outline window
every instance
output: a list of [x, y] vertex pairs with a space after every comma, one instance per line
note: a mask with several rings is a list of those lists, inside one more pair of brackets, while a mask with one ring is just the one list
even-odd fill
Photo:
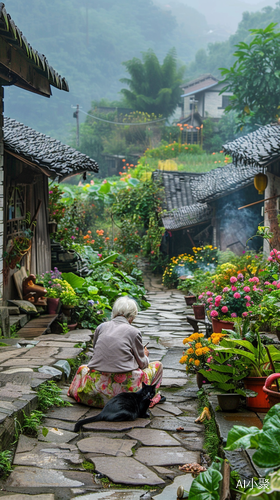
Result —
[[225, 109], [230, 103], [230, 96], [226, 95], [222, 95], [222, 109]]
[[8, 191], [7, 212], [7, 236], [14, 235], [25, 229], [26, 205], [26, 186], [10, 186]]

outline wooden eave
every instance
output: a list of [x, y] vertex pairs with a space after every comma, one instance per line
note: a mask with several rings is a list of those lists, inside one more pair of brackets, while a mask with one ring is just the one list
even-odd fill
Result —
[[29, 91], [43, 96], [48, 97], [52, 94], [49, 81], [32, 62], [23, 55], [20, 50], [9, 41], [8, 41], [2, 36], [0, 30], [0, 80], [2, 85], [14, 85]]

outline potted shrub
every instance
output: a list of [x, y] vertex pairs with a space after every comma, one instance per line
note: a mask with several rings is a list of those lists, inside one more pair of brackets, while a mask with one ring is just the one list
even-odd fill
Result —
[[277, 387], [276, 382], [274, 385], [273, 383], [280, 378], [280, 373], [273, 373], [267, 378], [264, 385], [263, 390], [266, 394], [268, 399], [270, 408], [276, 404], [280, 403], [280, 393], [278, 388], [279, 386], [279, 383]]
[[[257, 393], [257, 397], [246, 397], [246, 404], [247, 408], [257, 411], [267, 412], [269, 408], [269, 404], [266, 398], [266, 394], [263, 390], [266, 378], [272, 371], [268, 354], [265, 347], [261, 341], [259, 333], [257, 332], [256, 343], [256, 347], [248, 340], [229, 338], [223, 339], [220, 345], [216, 348], [218, 352], [223, 352], [231, 355], [235, 366], [243, 365], [244, 387]], [[280, 351], [273, 345], [267, 346], [271, 358], [274, 363], [280, 363]]]
[[216, 393], [218, 398], [219, 405], [223, 411], [235, 411], [238, 409], [240, 402], [240, 395], [246, 397], [254, 397], [258, 394], [244, 388], [243, 382], [244, 376], [242, 363], [238, 364], [236, 359], [233, 359], [232, 354], [217, 352], [214, 345], [213, 350], [213, 354], [207, 362], [208, 368], [200, 370], [200, 373], [204, 376], [212, 383], [213, 389], [211, 387], [211, 393]]
[[201, 369], [208, 367], [207, 363], [210, 359], [213, 346], [218, 344], [220, 341], [226, 334], [213, 334], [206, 340], [204, 333], [194, 333], [188, 337], [183, 340], [183, 344], [185, 344], [187, 348], [184, 352], [179, 362], [182, 364], [186, 364], [186, 370], [188, 373], [192, 373], [196, 374], [197, 382], [198, 387], [201, 388], [204, 383], [209, 383], [207, 376], [202, 375], [200, 372]]

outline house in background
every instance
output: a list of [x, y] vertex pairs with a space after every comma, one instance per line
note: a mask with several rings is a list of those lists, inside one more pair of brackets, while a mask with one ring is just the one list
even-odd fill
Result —
[[[215, 245], [221, 250], [230, 250], [239, 255], [244, 251], [248, 239], [255, 234], [262, 219], [261, 204], [238, 210], [242, 206], [259, 201], [260, 197], [254, 187], [254, 177], [260, 170], [256, 167], [247, 168], [243, 165], [237, 168], [232, 163], [203, 174], [194, 174], [183, 172], [156, 172], [153, 177], [159, 179], [163, 183], [165, 195], [165, 210], [162, 214], [162, 221], [166, 231], [162, 244], [162, 250], [170, 256], [175, 256], [186, 252], [190, 252], [192, 247], [207, 244]], [[255, 239], [251, 242], [251, 247], [258, 250], [262, 243], [259, 239]]]
[[214, 121], [219, 121], [222, 117], [224, 113], [224, 109], [229, 105], [229, 99], [232, 93], [228, 92], [222, 95], [219, 94], [223, 87], [219, 80], [210, 74], [205, 74], [196, 79], [189, 82], [181, 86], [183, 93], [181, 96], [183, 100], [182, 115], [179, 122], [184, 126], [183, 141], [187, 143], [197, 143], [201, 142], [201, 131], [203, 122], [206, 118], [210, 118]]
[[[256, 168], [267, 176], [267, 185], [264, 195], [264, 217], [261, 225], [267, 226], [274, 235], [270, 242], [272, 248], [280, 249], [280, 230], [279, 226], [280, 204], [280, 124], [274, 123], [259, 128], [257, 131], [248, 134], [224, 146], [225, 153], [232, 156], [235, 169], [239, 169], [241, 164], [245, 165], [249, 168]], [[264, 240], [264, 249], [267, 254], [270, 250], [270, 246], [268, 242]]]
[[44, 272], [51, 269], [51, 258], [50, 237], [48, 229], [48, 179], [64, 179], [68, 176], [89, 170], [97, 172], [99, 167], [94, 161], [77, 151], [26, 126], [8, 118], [3, 119], [3, 109], [4, 85], [14, 85], [45, 97], [51, 97], [51, 85], [63, 91], [69, 91], [68, 84], [49, 64], [45, 57], [32, 48], [6, 11], [4, 4], [0, 2], [0, 272], [0, 296], [3, 301], [12, 297], [14, 293], [12, 275], [14, 271], [10, 269], [3, 257], [4, 252], [14, 238], [21, 235], [26, 226], [25, 217], [29, 212], [31, 220], [36, 220], [35, 234], [32, 240], [32, 245], [22, 262], [30, 272], [35, 274]]

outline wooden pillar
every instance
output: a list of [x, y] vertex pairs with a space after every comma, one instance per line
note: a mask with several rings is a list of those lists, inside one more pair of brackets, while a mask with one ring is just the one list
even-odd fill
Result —
[[3, 248], [4, 242], [4, 150], [3, 129], [3, 110], [4, 106], [3, 102], [4, 94], [4, 90], [2, 86], [0, 86], [0, 304], [2, 304], [3, 298], [3, 256], [4, 246]]

